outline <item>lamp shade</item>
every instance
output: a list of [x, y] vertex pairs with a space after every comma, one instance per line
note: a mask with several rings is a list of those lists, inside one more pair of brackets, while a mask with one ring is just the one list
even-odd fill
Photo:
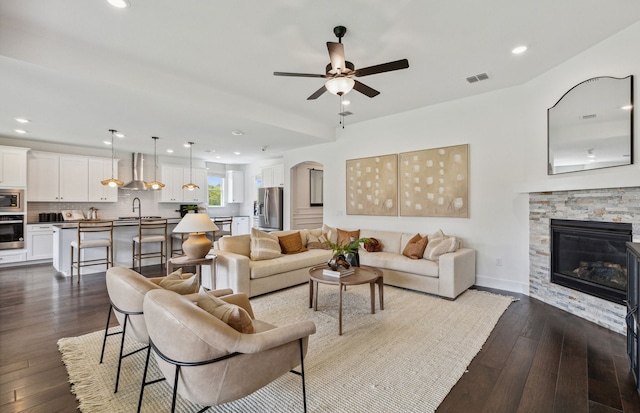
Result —
[[346, 77], [336, 77], [329, 80], [325, 83], [326, 89], [331, 93], [335, 95], [341, 96], [351, 91], [355, 84], [355, 82], [352, 78]]
[[216, 231], [219, 229], [207, 214], [203, 213], [187, 213], [182, 219], [176, 226], [173, 231], [175, 233], [188, 233], [207, 232]]

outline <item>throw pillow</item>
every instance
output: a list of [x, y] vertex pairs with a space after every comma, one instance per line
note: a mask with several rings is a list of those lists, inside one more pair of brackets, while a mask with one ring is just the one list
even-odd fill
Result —
[[307, 234], [307, 248], [310, 249], [331, 249], [326, 242], [327, 240], [325, 236], [324, 235], [316, 236], [312, 234]]
[[446, 253], [455, 252], [459, 247], [459, 242], [457, 238], [453, 236], [446, 236], [443, 238], [439, 238], [433, 239], [428, 241], [427, 247], [424, 252], [424, 258], [430, 260], [438, 262], [440, 256]]
[[264, 260], [276, 258], [282, 255], [278, 237], [275, 235], [264, 232], [252, 227], [251, 232], [251, 245], [250, 260]]
[[322, 231], [322, 235], [323, 235], [330, 241], [334, 243], [337, 243], [338, 234], [336, 228], [323, 224]]
[[382, 249], [382, 245], [380, 241], [378, 239], [374, 238], [370, 238], [364, 243], [364, 247], [366, 251], [371, 252], [380, 252]]
[[198, 281], [197, 276], [191, 273], [182, 274], [182, 268], [179, 269], [165, 277], [160, 281], [159, 286], [165, 289], [170, 290], [182, 295], [191, 294], [198, 291]]
[[356, 240], [360, 238], [360, 230], [347, 231], [338, 228], [337, 231], [338, 235], [336, 244], [340, 246], [347, 245], [351, 243], [352, 241], [352, 236], [354, 240]]
[[283, 254], [293, 254], [303, 252], [308, 250], [304, 247], [299, 232], [295, 232], [288, 235], [278, 237], [279, 242], [281, 250]]
[[240, 333], [251, 334], [255, 331], [251, 318], [247, 311], [236, 305], [228, 303], [214, 296], [209, 294], [201, 287], [198, 296], [197, 305], [201, 308], [230, 326]]
[[409, 240], [402, 254], [412, 259], [417, 259], [422, 258], [428, 241], [428, 236], [423, 237], [422, 238], [419, 233]]

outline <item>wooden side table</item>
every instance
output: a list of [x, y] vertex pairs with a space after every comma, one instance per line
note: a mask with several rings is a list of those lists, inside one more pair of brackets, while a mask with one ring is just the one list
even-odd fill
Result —
[[168, 260], [167, 265], [167, 275], [173, 272], [175, 267], [195, 266], [196, 270], [196, 275], [198, 278], [198, 285], [202, 285], [202, 280], [201, 269], [202, 265], [209, 265], [211, 270], [211, 289], [214, 290], [216, 289], [215, 261], [217, 256], [213, 254], [207, 254], [204, 258], [196, 259], [191, 259], [184, 255], [173, 257]]

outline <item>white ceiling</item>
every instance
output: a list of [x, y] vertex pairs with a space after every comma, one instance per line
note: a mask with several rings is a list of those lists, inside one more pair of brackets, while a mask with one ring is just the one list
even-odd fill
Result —
[[[332, 27], [343, 24], [349, 30], [343, 40], [346, 56], [357, 68], [408, 58], [411, 68], [358, 79], [382, 93], [371, 99], [354, 91], [346, 95], [353, 102], [347, 109], [355, 114], [346, 118], [346, 125], [524, 83], [588, 48], [640, 20], [640, 3], [636, 0], [485, 0], [432, 1], [330, 0], [229, 0], [130, 0], [131, 8], [115, 9], [104, 0], [0, 0], [0, 136], [102, 148], [111, 128], [121, 130], [127, 137], [116, 140], [116, 151], [153, 153], [152, 136], [159, 136], [158, 153], [173, 147], [175, 156], [189, 156], [181, 144], [194, 140], [193, 158], [226, 163], [249, 163], [260, 158], [281, 156], [285, 150], [334, 140], [338, 124], [339, 98], [326, 93], [314, 102], [305, 99], [322, 85], [323, 79], [275, 77], [273, 71], [322, 73], [329, 60], [325, 43], [336, 40]], [[485, 72], [491, 79], [470, 85], [464, 78]], [[523, 43], [530, 48], [524, 55], [511, 55], [511, 49]], [[22, 127], [13, 118], [25, 117], [33, 121]], [[21, 136], [13, 130], [21, 127], [29, 131]], [[243, 130], [244, 136], [232, 136], [231, 130]]]

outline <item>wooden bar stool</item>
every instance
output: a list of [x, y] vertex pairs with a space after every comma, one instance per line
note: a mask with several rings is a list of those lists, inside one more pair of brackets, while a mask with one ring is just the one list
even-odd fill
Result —
[[[71, 251], [71, 260], [70, 275], [72, 280], [75, 267], [78, 271], [78, 283], [80, 282], [81, 270], [82, 267], [98, 265], [106, 265], [106, 270], [113, 266], [113, 221], [105, 220], [100, 221], [82, 221], [78, 223], [77, 239], [70, 243]], [[106, 248], [106, 253], [105, 258], [86, 259], [82, 259], [82, 250], [90, 248]]]
[[[138, 236], [133, 238], [132, 247], [132, 268], [136, 269], [136, 260], [138, 265], [138, 272], [140, 272], [142, 259], [151, 258], [160, 258], [160, 264], [163, 265], [167, 257], [166, 247], [167, 241], [167, 219], [147, 218], [143, 218], [139, 220], [138, 231]], [[160, 243], [160, 249], [155, 251], [142, 252], [142, 244]]]
[[[178, 255], [178, 256], [183, 254], [182, 248], [182, 244], [185, 240], [188, 234], [180, 233], [172, 233], [170, 236], [170, 249], [169, 258], [174, 257], [172, 256]], [[175, 242], [178, 246], [173, 247]]]

